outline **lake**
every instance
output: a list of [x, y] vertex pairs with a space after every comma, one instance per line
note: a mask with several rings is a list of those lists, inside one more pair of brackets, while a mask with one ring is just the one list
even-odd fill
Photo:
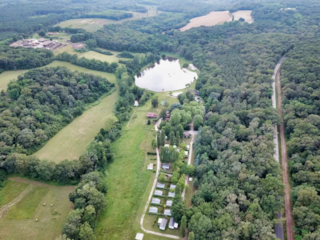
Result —
[[135, 83], [138, 87], [143, 88], [157, 92], [168, 91], [173, 91], [183, 89], [187, 87], [186, 84], [191, 84], [198, 77], [197, 73], [189, 71], [185, 68], [181, 69], [180, 63], [179, 59], [171, 58], [163, 58], [158, 62], [157, 62], [151, 66], [139, 73], [135, 78]]

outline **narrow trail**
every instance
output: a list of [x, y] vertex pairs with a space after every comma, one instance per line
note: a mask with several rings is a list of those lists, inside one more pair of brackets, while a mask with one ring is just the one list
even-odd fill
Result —
[[276, 72], [276, 81], [277, 93], [278, 101], [277, 106], [278, 104], [278, 110], [281, 122], [280, 129], [281, 154], [282, 164], [282, 179], [285, 186], [285, 191], [284, 189], [285, 197], [285, 206], [286, 224], [287, 236], [287, 240], [294, 240], [294, 234], [293, 229], [294, 223], [292, 215], [291, 206], [291, 189], [289, 181], [288, 166], [288, 162], [286, 145], [285, 134], [285, 130], [283, 121], [282, 110], [282, 99], [280, 78], [280, 74], [279, 70], [284, 57], [280, 60], [280, 65], [278, 70]]

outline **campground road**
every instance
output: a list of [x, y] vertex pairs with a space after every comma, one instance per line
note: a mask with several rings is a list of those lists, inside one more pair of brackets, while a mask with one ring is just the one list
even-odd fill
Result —
[[294, 240], [294, 234], [293, 229], [294, 223], [292, 215], [291, 206], [291, 189], [289, 181], [288, 170], [288, 162], [286, 145], [285, 134], [285, 130], [283, 121], [282, 110], [282, 99], [280, 77], [280, 72], [278, 71], [276, 75], [276, 80], [278, 103], [278, 110], [281, 122], [280, 129], [281, 152], [282, 164], [282, 176], [283, 182], [285, 186], [285, 206], [286, 224], [287, 236], [287, 240]]
[[[159, 150], [160, 149], [156, 148], [157, 160], [157, 164], [156, 175], [154, 180], [153, 185], [151, 190], [146, 204], [142, 215], [140, 221], [140, 225], [142, 230], [147, 233], [164, 237], [175, 239], [181, 239], [177, 236], [167, 234], [163, 234], [161, 233], [148, 230], [143, 227], [144, 218], [146, 213], [155, 189], [158, 179], [158, 177], [160, 169], [160, 161]], [[155, 125], [155, 130], [157, 133], [158, 129], [158, 124], [159, 126], [161, 122], [161, 118]]]

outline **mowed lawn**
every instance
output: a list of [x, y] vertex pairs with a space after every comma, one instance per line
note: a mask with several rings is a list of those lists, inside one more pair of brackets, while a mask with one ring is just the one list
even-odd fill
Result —
[[[27, 185], [30, 192], [14, 205], [9, 210], [6, 214], [5, 217], [0, 219], [0, 239], [21, 240], [19, 239], [32, 240], [40, 240], [44, 239], [49, 240], [55, 240], [61, 233], [62, 227], [68, 213], [73, 207], [68, 197], [70, 192], [71, 192], [76, 188], [73, 186], [54, 186], [17, 177], [13, 177], [9, 182], [18, 182]], [[37, 217], [38, 222], [34, 221]], [[12, 192], [16, 190], [11, 188]], [[46, 206], [42, 205], [46, 202]], [[53, 204], [52, 208], [49, 204]]]
[[[71, 160], [79, 158], [86, 149], [88, 145], [94, 138], [101, 128], [105, 127], [105, 122], [108, 117], [109, 116], [113, 115], [113, 108], [118, 96], [118, 91], [115, 91], [110, 95], [103, 98], [94, 106], [87, 110], [80, 116], [75, 119], [68, 125], [60, 131], [52, 138], [38, 151], [34, 155], [41, 159], [46, 159], [58, 162], [68, 159]], [[64, 66], [74, 71], [84, 72], [101, 76], [106, 78], [111, 82], [115, 83], [116, 81], [115, 75], [108, 73], [91, 70], [73, 65], [65, 62], [55, 61], [47, 66]]]
[[0, 192], [0, 207], [10, 202], [16, 198], [22, 192], [26, 189], [28, 185], [24, 183], [14, 181], [10, 181], [10, 179], [5, 186]]
[[15, 71], [6, 71], [0, 74], [0, 91], [2, 90], [6, 91], [7, 90], [7, 86], [10, 82], [12, 80], [17, 80], [18, 76], [23, 74], [29, 70], [17, 70]]

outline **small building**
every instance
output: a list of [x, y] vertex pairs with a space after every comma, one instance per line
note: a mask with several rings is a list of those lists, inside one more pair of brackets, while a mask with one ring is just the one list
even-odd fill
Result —
[[162, 196], [163, 195], [163, 191], [159, 190], [155, 190], [154, 195]]
[[168, 149], [170, 145], [169, 144], [165, 144], [164, 147], [168, 147]]
[[137, 107], [139, 106], [139, 102], [136, 100], [135, 99], [134, 106]]
[[170, 189], [175, 189], [176, 187], [176, 185], [174, 184], [170, 184]]
[[158, 198], [152, 198], [152, 199], [151, 203], [156, 204], [160, 204], [161, 202], [162, 201]]
[[179, 224], [175, 222], [174, 224], [174, 228], [177, 229], [179, 225]]
[[161, 189], [165, 188], [165, 184], [163, 183], [158, 182], [156, 187], [159, 188], [163, 188]]
[[146, 117], [149, 118], [158, 118], [158, 115], [154, 113], [147, 113]]
[[171, 216], [171, 210], [169, 209], [165, 209], [164, 211], [164, 215], [169, 216]]
[[173, 145], [173, 148], [177, 148], [177, 146], [175, 145]]
[[175, 192], [169, 192], [168, 197], [173, 198], [175, 196]]
[[166, 206], [171, 207], [173, 203], [173, 201], [171, 200], [167, 200], [166, 202]]
[[191, 136], [191, 134], [189, 132], [185, 131], [184, 134], [185, 139], [186, 138], [190, 138]]
[[144, 234], [142, 233], [137, 233], [135, 239], [136, 240], [143, 240]]
[[194, 180], [193, 179], [192, 177], [189, 177], [189, 180], [190, 182]]
[[190, 150], [190, 146], [188, 145], [186, 145], [188, 152]]
[[147, 170], [153, 170], [153, 163], [150, 163], [147, 168]]
[[162, 169], [166, 170], [170, 169], [170, 165], [168, 164], [162, 164], [161, 167]]
[[188, 157], [188, 153], [189, 155], [188, 151], [183, 152], [185, 153], [185, 157]]
[[159, 229], [164, 231], [165, 229], [166, 231], [167, 219], [163, 218], [161, 218], [161, 221], [159, 218], [158, 223]]
[[169, 229], [174, 229], [174, 226], [175, 222], [172, 216], [169, 221], [169, 226], [168, 224]]
[[149, 213], [158, 213], [158, 208], [156, 207], [150, 207], [149, 209]]

